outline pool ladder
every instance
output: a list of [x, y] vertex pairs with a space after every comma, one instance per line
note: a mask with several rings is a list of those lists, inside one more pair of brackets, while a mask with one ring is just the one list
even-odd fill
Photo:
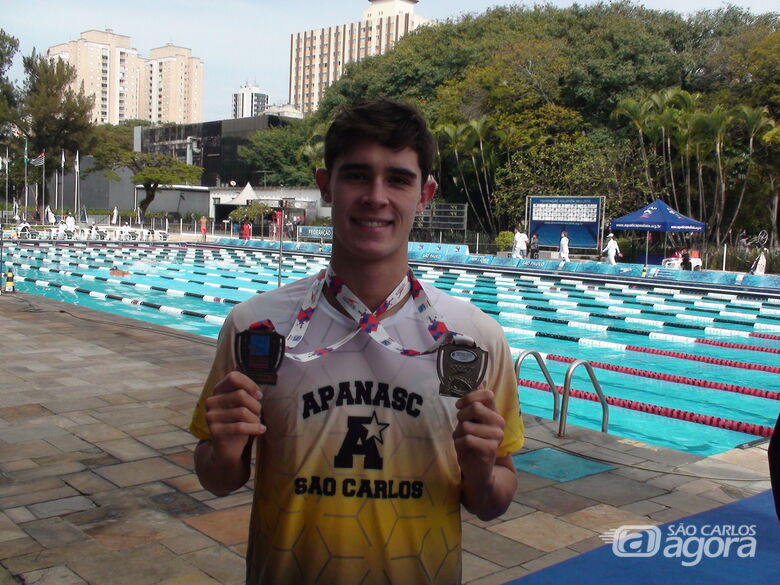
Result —
[[565, 434], [568, 405], [571, 388], [571, 380], [576, 369], [581, 366], [585, 367], [602, 406], [602, 418], [601, 431], [606, 433], [608, 429], [609, 415], [607, 402], [592, 366], [586, 360], [578, 359], [571, 363], [566, 372], [564, 381], [563, 392], [559, 411], [559, 398], [557, 388], [547, 367], [540, 353], [534, 350], [526, 350], [520, 353], [515, 363], [515, 371], [517, 379], [520, 380], [520, 368], [523, 362], [527, 357], [532, 356], [538, 364], [545, 378], [553, 396], [553, 420], [558, 420], [560, 415], [558, 436], [563, 438]]

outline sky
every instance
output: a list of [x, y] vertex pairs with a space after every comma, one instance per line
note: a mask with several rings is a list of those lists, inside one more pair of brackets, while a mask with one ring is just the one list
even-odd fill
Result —
[[[49, 46], [78, 39], [82, 31], [112, 29], [115, 33], [130, 36], [132, 45], [142, 57], [148, 57], [151, 49], [170, 43], [192, 49], [193, 55], [204, 61], [204, 121], [230, 118], [232, 94], [244, 83], [258, 85], [272, 104], [281, 105], [288, 101], [290, 34], [298, 32], [360, 21], [368, 0], [109, 0], [0, 0], [0, 28], [20, 40], [20, 48], [8, 77], [21, 83], [23, 72], [20, 55], [29, 55], [34, 48], [44, 54]], [[415, 7], [416, 14], [435, 20], [455, 18], [464, 13], [481, 13], [492, 7], [514, 4], [532, 7], [534, 2], [490, 0], [419, 0]], [[728, 4], [720, 0], [646, 0], [638, 3], [652, 9], [681, 11], [685, 13], [722, 8]], [[780, 11], [776, 0], [733, 0], [730, 4], [744, 8], [755, 14]], [[570, 6], [574, 2], [554, 0], [548, 3], [561, 7]], [[578, 5], [592, 4], [592, 0], [579, 0]]]

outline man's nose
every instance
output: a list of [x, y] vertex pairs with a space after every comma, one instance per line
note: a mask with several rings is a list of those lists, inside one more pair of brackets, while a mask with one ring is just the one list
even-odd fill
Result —
[[367, 183], [362, 199], [365, 204], [378, 205], [384, 205], [387, 201], [387, 194], [385, 181], [381, 176], [377, 176]]

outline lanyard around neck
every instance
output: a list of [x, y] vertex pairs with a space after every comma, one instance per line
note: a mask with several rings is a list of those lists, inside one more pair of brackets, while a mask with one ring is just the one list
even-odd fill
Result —
[[[384, 347], [398, 354], [408, 356], [417, 356], [432, 353], [441, 345], [449, 340], [453, 335], [442, 321], [438, 319], [434, 309], [421, 285], [410, 269], [398, 285], [376, 311], [371, 311], [347, 286], [335, 273], [330, 265], [327, 269], [320, 272], [313, 281], [305, 296], [292, 328], [286, 339], [286, 350], [294, 349], [302, 339], [321, 299], [323, 286], [327, 286], [334, 298], [355, 322], [357, 328], [340, 340], [328, 346], [308, 353], [296, 354], [287, 351], [286, 356], [296, 361], [304, 362], [316, 359], [336, 350], [362, 331], [368, 334], [370, 338]], [[422, 350], [407, 349], [390, 336], [380, 321], [380, 316], [397, 305], [405, 298], [410, 293], [419, 315], [423, 320], [434, 342], [429, 348]]]

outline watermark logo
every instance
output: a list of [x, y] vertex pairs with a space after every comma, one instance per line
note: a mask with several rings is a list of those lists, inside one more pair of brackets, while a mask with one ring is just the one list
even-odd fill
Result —
[[672, 559], [679, 559], [682, 566], [689, 567], [696, 566], [707, 558], [750, 558], [755, 557], [757, 545], [756, 525], [699, 525], [680, 523], [667, 525], [664, 531], [654, 525], [624, 525], [601, 534], [600, 537], [607, 543], [611, 543], [613, 552], [618, 557], [639, 558], [660, 555]]

